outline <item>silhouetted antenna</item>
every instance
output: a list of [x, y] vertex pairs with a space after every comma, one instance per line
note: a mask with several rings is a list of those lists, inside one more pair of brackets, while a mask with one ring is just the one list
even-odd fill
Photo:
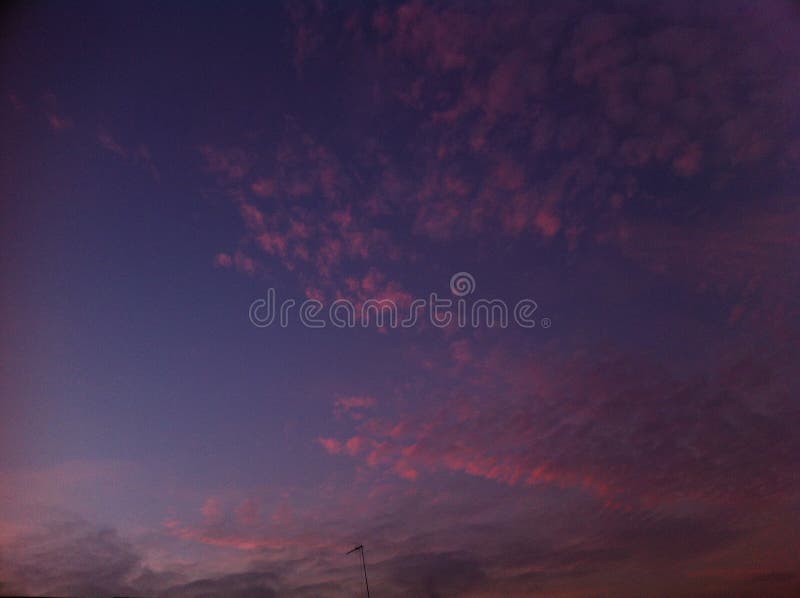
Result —
[[367, 598], [370, 598], [370, 594], [369, 589], [367, 577], [366, 567], [364, 553], [364, 548], [362, 543], [346, 553], [348, 555], [354, 552], [359, 551], [361, 552], [361, 556], [364, 575], [365, 584], [367, 596]]

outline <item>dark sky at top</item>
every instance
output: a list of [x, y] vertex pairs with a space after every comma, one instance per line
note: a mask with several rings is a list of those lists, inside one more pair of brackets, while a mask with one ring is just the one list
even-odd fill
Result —
[[[0, 593], [64, 594], [351, 596], [361, 591], [357, 557], [343, 552], [364, 542], [374, 596], [790, 595], [800, 589], [798, 308], [800, 239], [800, 9], [791, 2], [412, 2], [403, 3], [41, 3], [4, 6], [0, 31], [0, 199], [2, 203], [0, 413]], [[458, 272], [472, 286], [463, 301], [533, 299], [533, 326], [436, 326], [425, 316], [413, 327], [372, 326], [359, 311], [369, 299], [392, 301], [405, 316], [416, 298], [454, 297], [451, 279]], [[359, 313], [354, 327], [304, 327], [297, 310], [304, 300], [349, 302]], [[287, 326], [255, 327], [248, 310], [269, 291], [296, 303]]]

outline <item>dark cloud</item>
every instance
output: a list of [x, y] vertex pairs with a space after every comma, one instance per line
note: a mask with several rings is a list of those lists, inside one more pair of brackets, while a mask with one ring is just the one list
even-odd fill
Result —
[[77, 518], [49, 522], [42, 530], [18, 538], [12, 543], [3, 546], [0, 561], [0, 576], [10, 591], [31, 594], [95, 596], [135, 593], [135, 588], [130, 581], [142, 570], [141, 558], [137, 551], [113, 529], [96, 527]]
[[432, 597], [459, 596], [479, 588], [486, 589], [490, 582], [479, 560], [469, 554], [461, 552], [451, 552], [447, 553], [420, 553], [401, 556], [379, 563], [377, 568], [383, 579], [390, 584], [391, 591], [397, 595], [410, 595]]
[[144, 564], [141, 548], [137, 548], [112, 528], [97, 526], [79, 518], [49, 512], [41, 515], [45, 521], [39, 529], [10, 539], [0, 546], [0, 578], [3, 592], [36, 595], [101, 596], [118, 595], [154, 595], [190, 597], [194, 598], [217, 596], [251, 596], [268, 597], [285, 594], [285, 586], [282, 591], [278, 576], [268, 571], [268, 565], [259, 566], [255, 570], [215, 577], [187, 580], [185, 572], [177, 568], [173, 570], [154, 571]]
[[163, 591], [159, 595], [186, 598], [210, 598], [220, 596], [229, 596], [233, 598], [272, 598], [279, 595], [277, 588], [279, 588], [277, 577], [268, 573], [254, 572], [246, 572], [220, 576], [216, 578], [199, 579], [185, 584], [172, 586]]

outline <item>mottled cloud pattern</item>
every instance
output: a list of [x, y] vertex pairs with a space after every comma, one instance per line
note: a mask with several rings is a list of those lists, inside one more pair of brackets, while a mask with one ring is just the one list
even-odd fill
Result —
[[[784, 197], [742, 197], [744, 180], [790, 181], [800, 155], [796, 138], [798, 70], [780, 56], [797, 49], [786, 21], [797, 18], [791, 5], [773, 4], [755, 9], [744, 4], [714, 9], [625, 6], [593, 11], [580, 4], [537, 11], [519, 4], [477, 7], [415, 4], [355, 13], [342, 21], [321, 5], [310, 11], [298, 32], [298, 62], [307, 63], [305, 70], [325, 67], [324, 43], [345, 45], [366, 82], [343, 91], [365, 118], [346, 122], [353, 129], [331, 149], [296, 122], [286, 126], [271, 152], [258, 158], [239, 148], [200, 148], [210, 171], [222, 176], [249, 232], [241, 247], [221, 256], [233, 266], [235, 251], [244, 251], [258, 264], [279, 262], [312, 289], [347, 295], [340, 281], [343, 271], [361, 275], [379, 260], [394, 272], [394, 261], [452, 241], [502, 235], [566, 243], [570, 252], [605, 244], [659, 272], [669, 268], [662, 261], [679, 253], [705, 253], [702, 263], [691, 265], [708, 285], [750, 294], [748, 285], [781, 251], [747, 257], [724, 244], [749, 242], [746, 227], [797, 218], [793, 202]], [[796, 229], [789, 224], [770, 242], [796, 249]], [[376, 125], [400, 121], [409, 124], [387, 140]], [[699, 232], [709, 223], [740, 229], [730, 235]], [[306, 42], [314, 23], [327, 17], [340, 25], [321, 28]], [[753, 297], [751, 303], [770, 309], [778, 297]], [[740, 280], [717, 280], [735, 269]], [[737, 40], [751, 40], [746, 49]]]

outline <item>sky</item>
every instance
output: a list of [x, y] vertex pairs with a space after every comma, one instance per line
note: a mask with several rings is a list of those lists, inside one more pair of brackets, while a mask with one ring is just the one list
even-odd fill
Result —
[[[4, 6], [0, 29], [1, 364], [0, 369], [0, 594], [180, 596], [359, 596], [364, 592], [359, 555], [344, 553], [361, 543], [374, 596], [788, 596], [800, 593], [800, 344], [800, 4], [788, 2], [410, 2], [19, 3]], [[391, 310], [382, 324], [367, 305]], [[433, 300], [452, 303], [434, 319]]]

